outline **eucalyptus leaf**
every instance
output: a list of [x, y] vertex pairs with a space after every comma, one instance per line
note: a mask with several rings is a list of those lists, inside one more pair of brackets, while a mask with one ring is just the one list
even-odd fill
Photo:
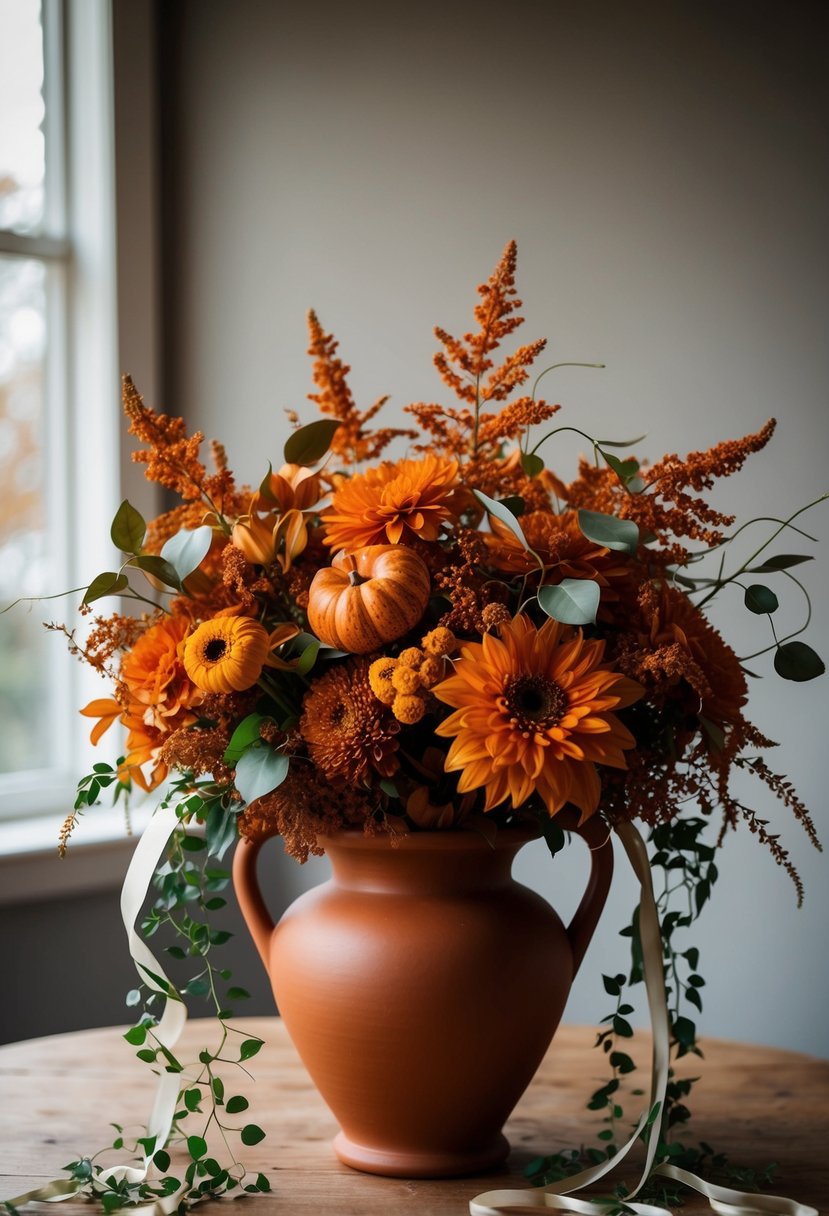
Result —
[[751, 584], [746, 588], [744, 598], [746, 608], [753, 613], [759, 615], [770, 614], [776, 611], [779, 606], [778, 596], [769, 588], [761, 584]]
[[812, 556], [804, 555], [778, 554], [768, 558], [762, 564], [750, 568], [749, 573], [763, 573], [781, 571], [812, 560]]
[[806, 682], [825, 673], [825, 664], [818, 654], [807, 644], [794, 640], [779, 645], [775, 653], [774, 668], [782, 678], [797, 682]]
[[600, 590], [598, 584], [592, 580], [564, 579], [559, 585], [545, 585], [539, 588], [537, 596], [539, 604], [545, 613], [553, 619], [565, 624], [576, 625], [590, 624], [595, 622], [600, 600]]
[[525, 502], [522, 496], [516, 495], [512, 495], [500, 500], [499, 500], [503, 506], [507, 508], [514, 516], [519, 517], [524, 513], [525, 507]]
[[543, 459], [534, 453], [521, 452], [520, 462], [523, 470], [529, 477], [537, 476], [545, 467]]
[[82, 601], [83, 604], [89, 604], [107, 595], [118, 594], [129, 586], [128, 578], [123, 573], [108, 571], [97, 576], [92, 581], [86, 591]]
[[244, 801], [248, 804], [270, 792], [281, 784], [287, 775], [289, 767], [289, 759], [287, 755], [275, 751], [265, 743], [258, 743], [248, 748], [241, 757], [236, 766], [236, 786]]
[[473, 492], [489, 514], [493, 515], [513, 533], [525, 549], [529, 550], [529, 546], [519, 523], [514, 513], [504, 503], [494, 500], [475, 488]]
[[645, 434], [625, 441], [603, 439], [596, 441], [599, 448], [603, 449], [607, 447], [625, 448], [629, 448], [643, 441], [648, 436]]
[[181, 530], [170, 538], [161, 549], [161, 557], [168, 562], [175, 571], [181, 582], [197, 569], [209, 551], [213, 535], [212, 528], [208, 525], [203, 525], [193, 530]]
[[579, 509], [578, 520], [580, 529], [586, 538], [611, 550], [627, 553], [632, 556], [636, 555], [639, 543], [639, 527], [633, 520], [624, 520], [606, 514]]
[[157, 579], [168, 587], [181, 591], [181, 581], [178, 574], [172, 565], [160, 556], [143, 554], [132, 557], [128, 563], [129, 566], [138, 568]]
[[118, 509], [112, 523], [110, 532], [111, 538], [116, 547], [122, 551], [134, 554], [140, 553], [146, 531], [146, 524], [141, 513], [125, 499]]
[[341, 424], [339, 420], [326, 418], [317, 420], [294, 431], [284, 445], [284, 458], [287, 464], [312, 465], [321, 459], [328, 450], [334, 435]]
[[252, 713], [243, 719], [234, 731], [223, 756], [224, 763], [232, 766], [236, 764], [245, 750], [260, 738], [260, 726], [263, 722], [272, 720], [259, 713]]
[[634, 492], [639, 492], [643, 488], [644, 483], [639, 475], [639, 462], [633, 458], [622, 460], [610, 453], [602, 451], [599, 447], [601, 454], [610, 468], [615, 472], [626, 488]]

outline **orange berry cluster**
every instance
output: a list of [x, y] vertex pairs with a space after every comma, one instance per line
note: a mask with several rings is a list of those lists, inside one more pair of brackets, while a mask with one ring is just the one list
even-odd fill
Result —
[[413, 725], [421, 719], [426, 711], [428, 693], [444, 675], [447, 656], [457, 648], [457, 641], [450, 629], [439, 627], [423, 636], [420, 647], [412, 646], [402, 650], [397, 657], [384, 656], [374, 661], [369, 668], [368, 677], [373, 694], [384, 704], [390, 707], [396, 719], [405, 725]]

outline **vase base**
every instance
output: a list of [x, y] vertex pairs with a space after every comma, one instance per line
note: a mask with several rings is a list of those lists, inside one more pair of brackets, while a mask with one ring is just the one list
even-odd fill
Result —
[[510, 1147], [505, 1135], [499, 1133], [484, 1145], [465, 1151], [446, 1152], [442, 1151], [396, 1151], [376, 1148], [354, 1143], [341, 1131], [333, 1141], [334, 1151], [341, 1162], [360, 1171], [390, 1177], [415, 1178], [436, 1178], [457, 1177], [479, 1173], [502, 1163], [508, 1155]]

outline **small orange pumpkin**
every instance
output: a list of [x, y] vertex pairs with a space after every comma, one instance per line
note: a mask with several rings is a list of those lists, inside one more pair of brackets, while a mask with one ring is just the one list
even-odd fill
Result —
[[309, 588], [308, 618], [311, 629], [324, 644], [350, 653], [366, 654], [407, 633], [422, 618], [430, 593], [430, 576], [426, 564], [413, 550], [401, 545], [376, 545], [362, 548], [352, 553], [340, 551], [330, 565], [317, 572]]

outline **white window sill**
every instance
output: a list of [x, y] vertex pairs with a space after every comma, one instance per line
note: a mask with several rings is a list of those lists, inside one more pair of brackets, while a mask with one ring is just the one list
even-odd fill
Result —
[[0, 822], [0, 906], [82, 895], [120, 887], [138, 837], [152, 814], [155, 804], [154, 798], [148, 798], [130, 812], [132, 835], [128, 834], [122, 808], [107, 806], [94, 807], [84, 813], [70, 839], [66, 855], [62, 860], [58, 855], [58, 836], [64, 817], [48, 815], [10, 822]]

